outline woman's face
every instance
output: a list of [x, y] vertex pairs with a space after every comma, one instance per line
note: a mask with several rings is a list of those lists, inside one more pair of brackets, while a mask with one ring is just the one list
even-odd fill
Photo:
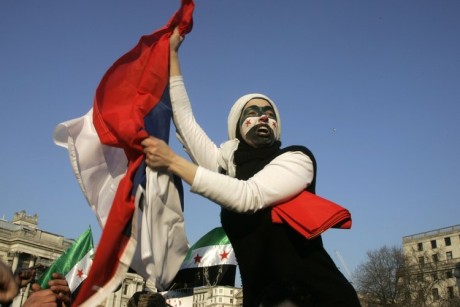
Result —
[[260, 98], [255, 98], [248, 101], [242, 111], [242, 113], [239, 122], [240, 133], [245, 142], [256, 148], [270, 146], [276, 141], [275, 130], [277, 126], [277, 120], [275, 112], [271, 104], [267, 100]]

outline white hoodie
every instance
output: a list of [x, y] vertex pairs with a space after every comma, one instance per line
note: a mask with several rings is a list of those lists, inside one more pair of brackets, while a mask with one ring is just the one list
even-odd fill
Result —
[[[235, 166], [233, 160], [233, 154], [238, 147], [239, 141], [235, 136], [236, 129], [241, 112], [245, 104], [253, 98], [262, 98], [268, 100], [272, 105], [277, 116], [278, 124], [277, 139], [279, 139], [281, 128], [279, 121], [279, 114], [275, 104], [267, 97], [261, 94], [252, 94], [246, 95], [237, 100], [230, 112], [228, 120], [228, 130], [229, 140], [218, 147], [206, 134], [195, 120], [184, 84], [182, 76], [170, 77], [170, 92], [174, 121], [177, 131], [178, 138], [193, 161], [199, 166], [191, 188], [192, 192], [199, 194], [213, 201], [227, 209], [239, 212], [253, 212], [288, 200], [306, 188], [311, 182], [313, 178], [313, 167], [311, 159], [301, 151], [287, 152], [275, 158], [259, 172], [247, 180], [239, 180], [235, 178]], [[218, 172], [223, 169], [229, 175], [223, 175]]]

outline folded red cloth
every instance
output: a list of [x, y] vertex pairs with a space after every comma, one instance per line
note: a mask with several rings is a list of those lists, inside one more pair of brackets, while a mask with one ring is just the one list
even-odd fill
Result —
[[328, 229], [333, 228], [350, 229], [352, 224], [351, 215], [348, 210], [337, 204], [307, 191], [304, 191], [292, 199], [276, 206], [272, 210], [272, 221], [275, 223], [286, 223], [309, 240], [318, 236]]

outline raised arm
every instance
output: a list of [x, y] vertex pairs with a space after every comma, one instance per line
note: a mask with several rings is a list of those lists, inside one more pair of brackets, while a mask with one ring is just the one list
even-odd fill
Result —
[[169, 70], [170, 72], [170, 77], [176, 76], [180, 76], [181, 72], [178, 53], [179, 49], [179, 48], [183, 40], [183, 37], [181, 37], [177, 28], [176, 28], [170, 38], [170, 66]]
[[219, 149], [211, 139], [207, 135], [197, 122], [194, 117], [188, 95], [186, 91], [181, 73], [178, 52], [180, 46], [183, 40], [176, 29], [170, 38], [170, 94], [173, 113], [173, 118], [176, 129], [176, 133], [179, 140], [183, 145], [191, 159], [197, 164], [213, 171], [217, 171], [219, 167], [218, 163], [219, 153]]
[[304, 152], [297, 151], [284, 153], [276, 158], [255, 175], [247, 180], [241, 180], [199, 167], [175, 153], [165, 142], [154, 137], [150, 137], [142, 142], [146, 156], [146, 162], [149, 167], [158, 170], [166, 170], [175, 174], [192, 186], [191, 191], [207, 198], [227, 209], [238, 212], [254, 212], [278, 204], [295, 196], [307, 187], [313, 180], [313, 167], [311, 159]]

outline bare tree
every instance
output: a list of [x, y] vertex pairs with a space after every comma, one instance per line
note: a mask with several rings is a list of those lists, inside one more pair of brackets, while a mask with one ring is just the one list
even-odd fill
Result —
[[400, 278], [400, 272], [404, 271], [405, 263], [405, 258], [401, 248], [394, 246], [392, 247], [384, 246], [377, 250], [367, 252], [367, 261], [357, 267], [355, 274], [355, 280], [358, 291], [361, 295], [365, 296], [370, 303], [377, 304], [383, 306], [396, 305], [399, 294], [399, 289], [398, 285]]
[[438, 256], [441, 250], [436, 254], [421, 253], [413, 250], [404, 252], [400, 247], [393, 246], [393, 247], [384, 246], [377, 250], [367, 252], [367, 260], [356, 268], [354, 278], [358, 292], [363, 296], [370, 306], [393, 306], [416, 307], [430, 306], [447, 307], [460, 306], [459, 298], [455, 298], [446, 290], [451, 283], [452, 276], [446, 276], [449, 271], [452, 272], [452, 264], [448, 262], [440, 260]]

